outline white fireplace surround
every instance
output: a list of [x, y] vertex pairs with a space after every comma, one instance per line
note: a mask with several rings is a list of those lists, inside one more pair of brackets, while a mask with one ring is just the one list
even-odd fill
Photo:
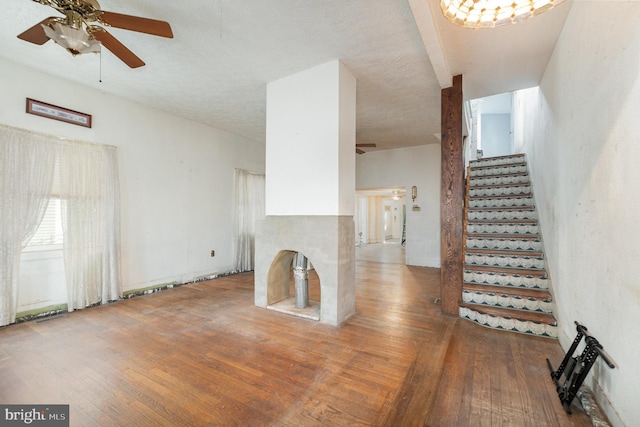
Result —
[[320, 321], [337, 327], [355, 312], [355, 227], [353, 216], [297, 216], [267, 216], [265, 220], [257, 222], [256, 234], [255, 277], [255, 306], [266, 308], [289, 297], [291, 261], [296, 251], [304, 254], [314, 266], [320, 281]]

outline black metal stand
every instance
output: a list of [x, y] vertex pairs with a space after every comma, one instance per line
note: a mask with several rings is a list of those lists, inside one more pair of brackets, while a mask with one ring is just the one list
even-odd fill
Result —
[[[576, 321], [577, 331], [577, 335], [557, 370], [554, 370], [549, 359], [546, 359], [553, 380], [557, 387], [557, 391], [561, 402], [567, 413], [571, 414], [570, 406], [584, 380], [599, 355], [610, 368], [615, 368], [614, 364], [609, 359], [597, 339], [588, 333], [588, 329]], [[578, 356], [573, 356], [584, 336], [586, 345], [583, 351]], [[561, 385], [560, 379], [564, 373], [565, 382]]]

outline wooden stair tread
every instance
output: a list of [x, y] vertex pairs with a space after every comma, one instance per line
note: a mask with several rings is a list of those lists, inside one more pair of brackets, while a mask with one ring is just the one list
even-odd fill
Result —
[[545, 277], [548, 275], [544, 269], [531, 269], [515, 267], [489, 266], [474, 265], [468, 264], [464, 264], [464, 270], [475, 271], [489, 272], [511, 274], [515, 274], [523, 276], [528, 276]]
[[469, 179], [472, 180], [477, 179], [494, 178], [498, 178], [508, 176], [524, 176], [528, 175], [528, 172], [515, 172], [513, 173], [492, 174], [490, 175], [469, 175]]
[[490, 184], [474, 185], [470, 185], [470, 189], [476, 189], [495, 188], [499, 188], [514, 187], [530, 185], [529, 181], [520, 181], [522, 182], [517, 182], [501, 184]]
[[472, 292], [476, 291], [501, 295], [519, 296], [525, 298], [533, 298], [551, 300], [552, 297], [548, 290], [508, 286], [486, 285], [485, 284], [469, 283], [465, 282], [463, 285], [463, 290], [472, 291]]
[[487, 233], [468, 233], [465, 237], [478, 238], [485, 238], [500, 239], [515, 240], [519, 239], [534, 240], [539, 240], [540, 236], [537, 234], [509, 234]]
[[535, 207], [532, 205], [527, 205], [525, 206], [519, 206], [497, 207], [467, 207], [465, 208], [469, 211], [499, 211], [520, 210], [524, 210], [535, 211]]
[[517, 154], [511, 154], [498, 156], [494, 156], [483, 158], [471, 160], [469, 162], [470, 164], [480, 162], [484, 162], [492, 160], [499, 159], [514, 158], [521, 157], [525, 158], [523, 153], [519, 153]]
[[477, 200], [494, 199], [516, 198], [531, 198], [533, 193], [529, 192], [527, 193], [510, 194], [500, 195], [476, 196], [468, 196], [469, 199]]
[[462, 303], [460, 306], [484, 314], [494, 316], [542, 323], [556, 326], [557, 322], [553, 315], [544, 313], [532, 312], [522, 310], [518, 310], [473, 304]]
[[477, 220], [479, 219], [470, 219], [466, 221], [470, 224], [537, 224], [539, 220], [533, 219], [483, 219]]
[[472, 176], [470, 175], [468, 176], [471, 180], [476, 179], [481, 179], [489, 177], [508, 176], [524, 176], [529, 175], [527, 171], [523, 172], [515, 172], [507, 174], [486, 175], [482, 176], [483, 175]]
[[475, 248], [465, 248], [464, 253], [481, 254], [499, 255], [510, 256], [522, 256], [539, 258], [543, 258], [544, 254], [540, 251], [514, 250], [489, 249]]
[[526, 166], [526, 162], [515, 162], [513, 163], [504, 164], [498, 165], [472, 165], [470, 162], [470, 169], [473, 170], [487, 169], [496, 168], [494, 169], [512, 167], [516, 166], [518, 167], [522, 166]]

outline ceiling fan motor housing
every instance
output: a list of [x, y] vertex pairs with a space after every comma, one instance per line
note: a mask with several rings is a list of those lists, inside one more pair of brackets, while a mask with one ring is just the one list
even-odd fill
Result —
[[74, 12], [78, 14], [86, 21], [96, 21], [98, 18], [101, 10], [98, 2], [94, 0], [33, 0], [38, 3], [49, 6], [68, 16], [68, 12]]

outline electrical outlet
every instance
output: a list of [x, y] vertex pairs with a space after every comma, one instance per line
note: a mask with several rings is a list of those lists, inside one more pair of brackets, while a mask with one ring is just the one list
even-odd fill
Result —
[[215, 255], [215, 250], [211, 250], [211, 254], [210, 252], [211, 257], [214, 257]]

